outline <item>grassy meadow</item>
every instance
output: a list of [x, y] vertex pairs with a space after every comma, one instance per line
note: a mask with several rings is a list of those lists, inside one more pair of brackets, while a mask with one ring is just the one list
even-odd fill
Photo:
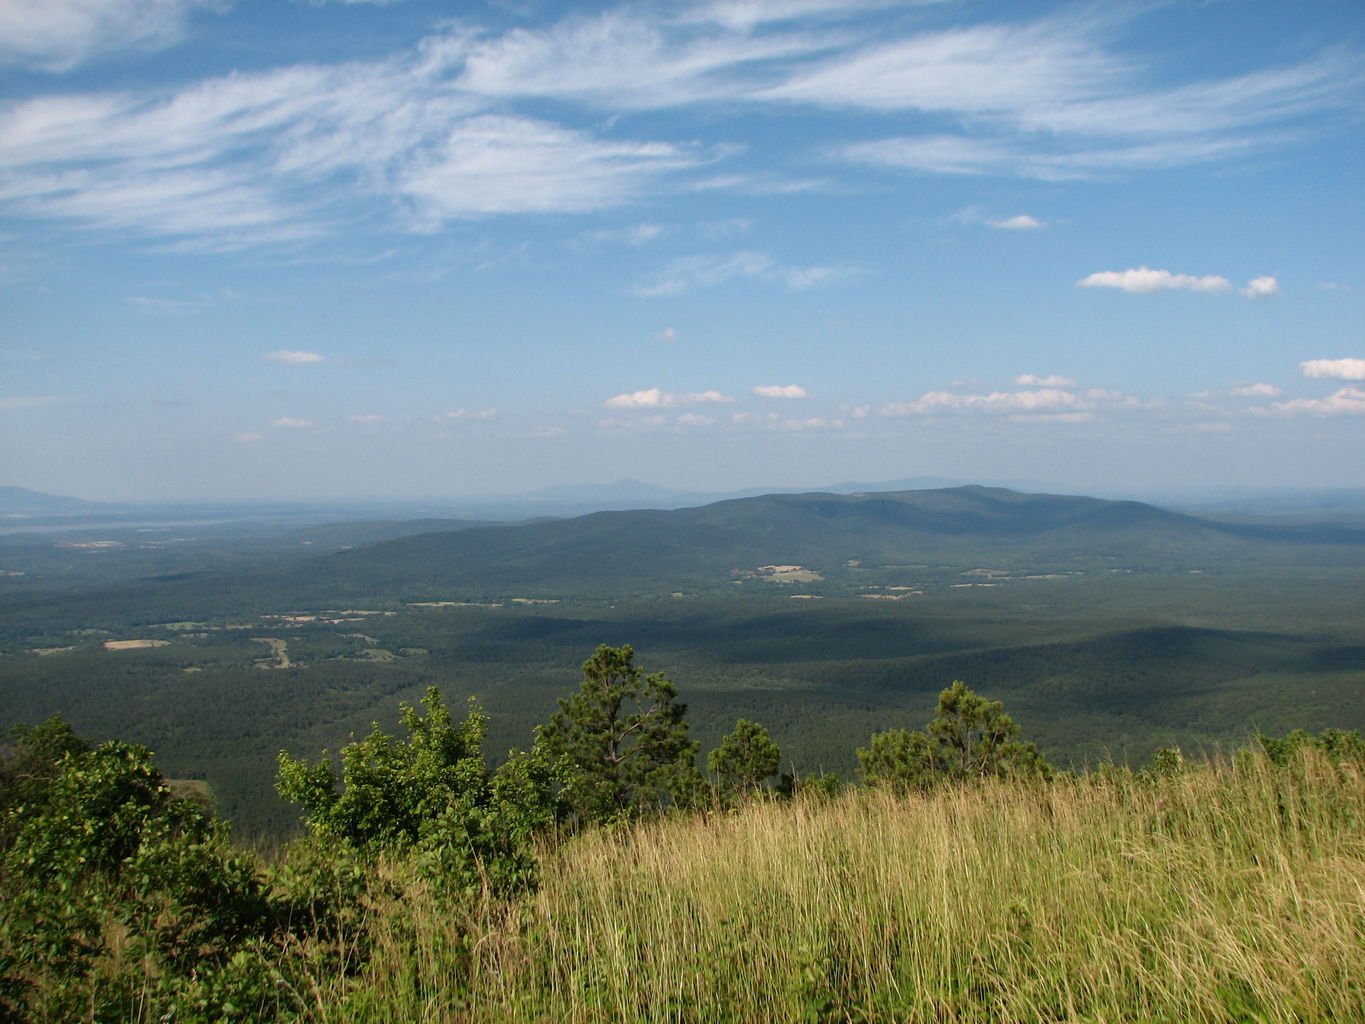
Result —
[[1158, 777], [1115, 770], [1038, 785], [997, 781], [904, 797], [885, 790], [849, 790], [839, 797], [755, 802], [730, 812], [670, 817], [634, 826], [590, 831], [546, 852], [540, 890], [519, 899], [446, 904], [400, 862], [386, 865], [386, 895], [373, 900], [364, 932], [328, 941], [370, 953], [352, 972], [317, 971], [296, 985], [299, 1018], [319, 1022], [621, 1022], [625, 1021], [886, 1022], [1338, 1022], [1365, 1019], [1365, 786], [1359, 769], [1307, 752], [1286, 770], [1259, 756], [1226, 759]]

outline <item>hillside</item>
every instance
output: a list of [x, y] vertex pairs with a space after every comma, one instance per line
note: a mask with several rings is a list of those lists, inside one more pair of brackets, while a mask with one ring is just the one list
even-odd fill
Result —
[[[1285, 544], [1304, 544], [1318, 539], [1311, 531], [1217, 523], [1135, 502], [1017, 492], [973, 486], [938, 490], [844, 495], [816, 493], [736, 499], [688, 509], [602, 512], [566, 520], [417, 535], [367, 546], [308, 564], [311, 584], [378, 596], [523, 595], [544, 598], [593, 595], [610, 597], [722, 588], [778, 567], [796, 567], [781, 582], [817, 582], [854, 587], [883, 584], [893, 570], [982, 567], [1005, 570], [1204, 569], [1228, 559], [1255, 560], [1283, 558]], [[1365, 555], [1365, 531], [1333, 530], [1329, 540], [1348, 549], [1347, 560]]]

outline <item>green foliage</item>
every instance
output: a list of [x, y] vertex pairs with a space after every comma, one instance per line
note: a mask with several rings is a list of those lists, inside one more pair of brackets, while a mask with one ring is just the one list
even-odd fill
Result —
[[688, 741], [685, 704], [677, 703], [675, 686], [661, 673], [646, 675], [634, 665], [632, 647], [613, 648], [603, 645], [583, 664], [583, 682], [574, 696], [559, 700], [559, 709], [546, 724], [537, 729], [536, 750], [549, 760], [563, 766], [563, 797], [570, 812], [579, 822], [603, 822], [692, 800], [701, 786], [695, 763], [698, 744]]
[[409, 732], [408, 741], [397, 741], [375, 724], [366, 739], [348, 744], [341, 752], [341, 779], [325, 752], [315, 764], [280, 753], [277, 789], [282, 797], [303, 807], [309, 828], [320, 836], [341, 840], [362, 849], [408, 848], [416, 844], [432, 821], [465, 795], [485, 788], [486, 774], [481, 748], [488, 721], [472, 701], [465, 721], [456, 727], [436, 687], [430, 687], [422, 703], [427, 711], [425, 718], [409, 705], [402, 705], [402, 722]]
[[529, 885], [534, 878], [533, 838], [556, 819], [552, 772], [548, 761], [538, 753], [514, 755], [493, 776], [488, 775], [481, 749], [488, 721], [472, 700], [465, 721], [455, 726], [437, 688], [430, 686], [424, 699], [425, 717], [408, 705], [402, 706], [402, 721], [410, 736], [398, 741], [375, 725], [367, 737], [342, 749], [340, 779], [326, 753], [314, 764], [280, 752], [277, 788], [281, 796], [303, 807], [310, 830], [319, 842], [338, 841], [370, 859], [382, 852], [416, 852], [434, 876], [451, 891], [475, 891], [485, 886], [501, 890]]
[[1300, 728], [1278, 738], [1262, 734], [1257, 736], [1257, 741], [1265, 755], [1278, 766], [1286, 767], [1305, 750], [1312, 750], [1324, 755], [1337, 764], [1352, 762], [1365, 766], [1365, 739], [1358, 730], [1326, 729], [1315, 737]]
[[742, 718], [737, 720], [735, 728], [707, 758], [707, 767], [715, 777], [717, 790], [723, 799], [734, 799], [757, 791], [777, 771], [781, 756], [780, 749], [772, 740], [766, 728], [760, 724]]
[[[7, 833], [13, 836], [0, 867], [8, 896], [0, 904], [0, 971], [6, 980], [0, 994], [13, 1015], [24, 1019], [119, 1018], [135, 996], [175, 1007], [192, 975], [201, 986], [230, 964], [245, 965], [240, 955], [270, 926], [271, 910], [251, 858], [231, 849], [225, 829], [194, 802], [174, 798], [146, 748], [113, 741], [88, 750], [59, 719], [20, 733], [20, 757], [56, 767], [40, 794], [27, 779], [27, 802], [6, 807]], [[194, 997], [211, 1018], [226, 1012], [207, 988]]]
[[0, 745], [0, 852], [8, 850], [15, 840], [20, 822], [46, 805], [53, 781], [60, 775], [63, 759], [87, 752], [90, 746], [76, 734], [60, 714], [55, 714], [38, 726], [18, 725], [11, 732], [13, 743]]
[[857, 751], [860, 775], [868, 785], [888, 785], [903, 789], [927, 789], [942, 782], [1004, 776], [1047, 777], [1052, 770], [1033, 744], [1016, 741], [1020, 728], [1003, 710], [1003, 704], [980, 697], [958, 680], [940, 694], [936, 717], [922, 733], [896, 729], [873, 735], [869, 748]]

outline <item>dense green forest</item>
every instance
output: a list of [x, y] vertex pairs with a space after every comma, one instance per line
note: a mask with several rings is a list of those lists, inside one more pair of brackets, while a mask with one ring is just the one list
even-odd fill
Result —
[[1160, 745], [1209, 750], [1239, 745], [1256, 732], [1365, 726], [1365, 535], [1344, 525], [1214, 523], [1140, 505], [969, 488], [904, 494], [775, 496], [670, 512], [625, 512], [514, 526], [445, 522], [342, 524], [268, 530], [247, 524], [19, 535], [0, 539], [0, 725], [41, 721], [60, 710], [83, 735], [144, 743], [172, 776], [205, 780], [240, 836], [275, 840], [297, 826], [272, 792], [272, 760], [280, 749], [336, 749], [376, 721], [392, 729], [399, 700], [415, 701], [434, 683], [455, 702], [476, 695], [489, 717], [489, 749], [510, 750], [551, 713], [584, 655], [599, 643], [629, 644], [686, 690], [695, 736], [711, 746], [741, 717], [765, 723], [784, 751], [784, 770], [852, 775], [856, 746], [874, 731], [915, 722], [923, 702], [955, 678], [1007, 702], [1052, 762], [1077, 767], [1107, 759], [1143, 761]]

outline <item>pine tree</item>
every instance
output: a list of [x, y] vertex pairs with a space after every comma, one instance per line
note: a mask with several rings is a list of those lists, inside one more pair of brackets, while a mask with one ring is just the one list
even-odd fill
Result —
[[940, 694], [936, 716], [923, 733], [894, 729], [873, 736], [869, 748], [858, 750], [859, 772], [866, 783], [889, 785], [904, 789], [927, 789], [941, 782], [995, 776], [1022, 776], [1047, 777], [1052, 770], [1033, 744], [1016, 740], [1021, 728], [1003, 711], [1003, 704], [980, 697], [958, 680]]
[[776, 773], [781, 756], [779, 747], [773, 742], [766, 728], [760, 724], [744, 719], [738, 719], [735, 728], [707, 758], [707, 767], [716, 778], [717, 789], [722, 799], [730, 800], [757, 791], [767, 779]]
[[537, 730], [536, 750], [558, 764], [563, 782], [562, 798], [578, 822], [607, 821], [689, 801], [695, 796], [701, 781], [695, 765], [698, 744], [689, 741], [685, 705], [676, 701], [676, 688], [661, 672], [647, 675], [633, 664], [633, 648], [602, 646], [583, 665], [584, 678], [577, 693], [559, 701], [559, 710]]

